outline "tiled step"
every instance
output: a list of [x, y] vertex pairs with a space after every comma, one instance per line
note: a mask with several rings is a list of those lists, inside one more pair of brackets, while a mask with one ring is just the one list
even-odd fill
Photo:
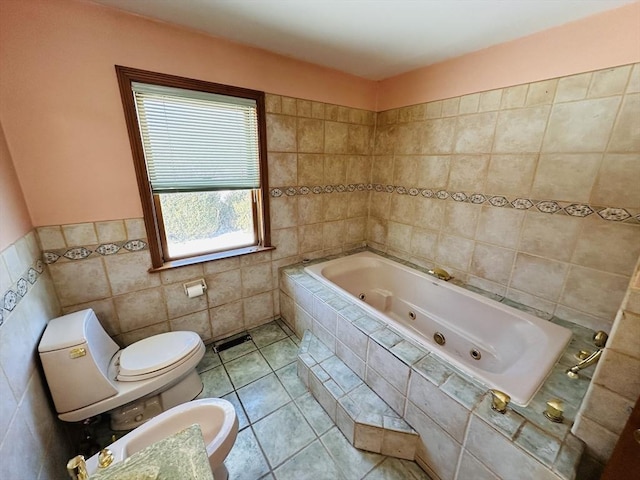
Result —
[[319, 340], [309, 331], [305, 331], [298, 355], [298, 375], [345, 436], [356, 448], [399, 458], [413, 460], [419, 435], [385, 402]]

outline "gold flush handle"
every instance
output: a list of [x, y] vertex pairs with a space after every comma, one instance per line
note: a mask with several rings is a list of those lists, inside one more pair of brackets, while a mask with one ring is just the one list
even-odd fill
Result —
[[75, 359], [86, 355], [86, 349], [83, 347], [79, 347], [71, 349], [70, 354], [69, 354], [71, 359]]
[[114, 454], [108, 448], [104, 448], [99, 452], [98, 459], [98, 464], [99, 468], [106, 468], [112, 464], [114, 460]]
[[564, 411], [564, 404], [562, 400], [556, 399], [552, 399], [546, 402], [547, 407], [544, 412], [544, 416], [551, 421], [555, 423], [562, 423], [564, 419], [563, 413]]

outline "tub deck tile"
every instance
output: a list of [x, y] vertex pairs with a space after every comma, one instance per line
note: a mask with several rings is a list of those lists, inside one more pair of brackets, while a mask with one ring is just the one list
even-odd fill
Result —
[[350, 322], [353, 322], [361, 318], [366, 316], [366, 312], [362, 309], [354, 305], [350, 305], [345, 308], [340, 309], [339, 314], [345, 319]]
[[504, 297], [500, 295], [493, 293], [487, 291], [478, 287], [472, 286], [474, 285], [463, 284], [462, 287], [468, 290], [478, 294], [495, 301], [500, 302]]
[[379, 330], [385, 327], [385, 324], [369, 316], [365, 316], [354, 321], [352, 324], [361, 330], [365, 333], [370, 334]]
[[384, 328], [379, 330], [372, 334], [371, 333], [371, 338], [381, 345], [389, 349], [393, 347], [403, 341], [403, 338], [391, 329], [389, 328]]
[[574, 480], [578, 466], [582, 456], [586, 444], [572, 434], [569, 434], [565, 442], [562, 446], [554, 464], [553, 469], [563, 480]]
[[566, 373], [566, 368], [561, 365], [556, 365], [544, 385], [544, 389], [553, 395], [564, 399], [567, 403], [572, 404], [579, 403], [586, 393], [590, 382], [588, 378], [581, 377], [575, 378], [570, 378]]
[[341, 298], [337, 296], [336, 296], [328, 300], [325, 300], [326, 303], [334, 309], [338, 311], [339, 311], [346, 308], [350, 306], [351, 304]]
[[400, 432], [411, 433], [415, 433], [415, 432], [408, 423], [401, 418], [386, 416], [388, 415], [383, 415], [383, 426], [385, 429]]
[[327, 372], [318, 364], [316, 364], [311, 367], [311, 370], [318, 380], [323, 383], [327, 381], [331, 378]]
[[375, 427], [379, 428], [383, 428], [384, 423], [383, 422], [383, 415], [379, 413], [375, 412], [363, 411], [361, 410], [359, 414], [356, 418], [356, 422], [361, 424]]
[[414, 370], [436, 385], [439, 386], [445, 382], [447, 378], [453, 374], [453, 370], [446, 366], [438, 359], [432, 355], [428, 355], [413, 365]]
[[560, 442], [537, 427], [529, 423], [525, 423], [518, 435], [516, 439], [516, 443], [544, 464], [550, 467], [553, 465], [561, 446]]
[[488, 394], [479, 404], [475, 409], [474, 414], [479, 417], [512, 441], [525, 421], [523, 417], [509, 408], [503, 415], [491, 409], [491, 398]]
[[554, 316], [551, 320], [553, 324], [554, 323], [569, 329], [573, 332], [575, 338], [587, 344], [592, 349], [594, 349], [593, 339], [594, 331], [585, 327], [576, 324], [559, 318]]
[[554, 423], [545, 418], [543, 414], [546, 407], [546, 401], [553, 397], [547, 396], [543, 398], [544, 392], [540, 391], [534, 398], [527, 407], [521, 407], [516, 405], [510, 406], [513, 410], [530, 422], [536, 425], [560, 440], [565, 438], [571, 427], [572, 421], [565, 415], [565, 422], [561, 423]]
[[391, 352], [397, 357], [401, 360], [408, 365], [413, 365], [428, 354], [429, 352], [422, 348], [418, 347], [407, 341], [405, 339], [399, 343], [391, 348]]
[[332, 379], [327, 380], [329, 381], [324, 382], [324, 386], [336, 401], [341, 398], [345, 395], [345, 391]]
[[545, 320], [550, 320], [553, 316], [552, 314], [530, 307], [514, 301], [507, 298], [502, 298], [501, 303], [538, 317]]
[[480, 401], [486, 392], [458, 375], [454, 374], [449, 377], [440, 388], [469, 410], [472, 410]]

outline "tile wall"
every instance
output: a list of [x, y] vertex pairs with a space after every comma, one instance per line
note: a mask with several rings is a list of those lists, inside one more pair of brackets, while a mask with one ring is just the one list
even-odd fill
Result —
[[[279, 313], [278, 268], [308, 258], [319, 257], [360, 246], [364, 243], [369, 193], [365, 187], [369, 179], [375, 116], [373, 112], [267, 94], [268, 159], [272, 242], [276, 250], [174, 269], [160, 273], [148, 273], [151, 265], [142, 218], [68, 225], [38, 227], [37, 232], [64, 314], [90, 307], [94, 309], [106, 330], [123, 346], [154, 334], [183, 329], [197, 331], [204, 340], [222, 338], [267, 322]], [[190, 299], [183, 293], [183, 282], [204, 278], [209, 287], [206, 296]]]
[[59, 315], [60, 309], [48, 271], [41, 261], [35, 233], [32, 231], [4, 250], [0, 255], [0, 374], [0, 478], [59, 479], [66, 475], [66, 462], [72, 456], [62, 423], [56, 418], [37, 355], [37, 345], [48, 320]]
[[640, 252], [640, 65], [636, 64], [495, 90], [378, 113], [371, 181], [373, 185], [367, 229], [367, 244], [424, 266], [439, 265], [461, 280], [546, 312], [591, 328], [610, 329]]
[[604, 352], [598, 363], [593, 379], [579, 413], [573, 430], [576, 435], [585, 440], [587, 445], [586, 454], [596, 467], [594, 471], [599, 471], [609, 458], [640, 393], [640, 260], [636, 267], [621, 307], [618, 312]]

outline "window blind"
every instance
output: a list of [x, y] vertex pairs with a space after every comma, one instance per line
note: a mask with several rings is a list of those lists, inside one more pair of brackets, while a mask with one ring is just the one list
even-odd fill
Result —
[[161, 193], [250, 189], [260, 188], [260, 181], [258, 134], [256, 100], [133, 82], [132, 84], [149, 178], [154, 193]]

